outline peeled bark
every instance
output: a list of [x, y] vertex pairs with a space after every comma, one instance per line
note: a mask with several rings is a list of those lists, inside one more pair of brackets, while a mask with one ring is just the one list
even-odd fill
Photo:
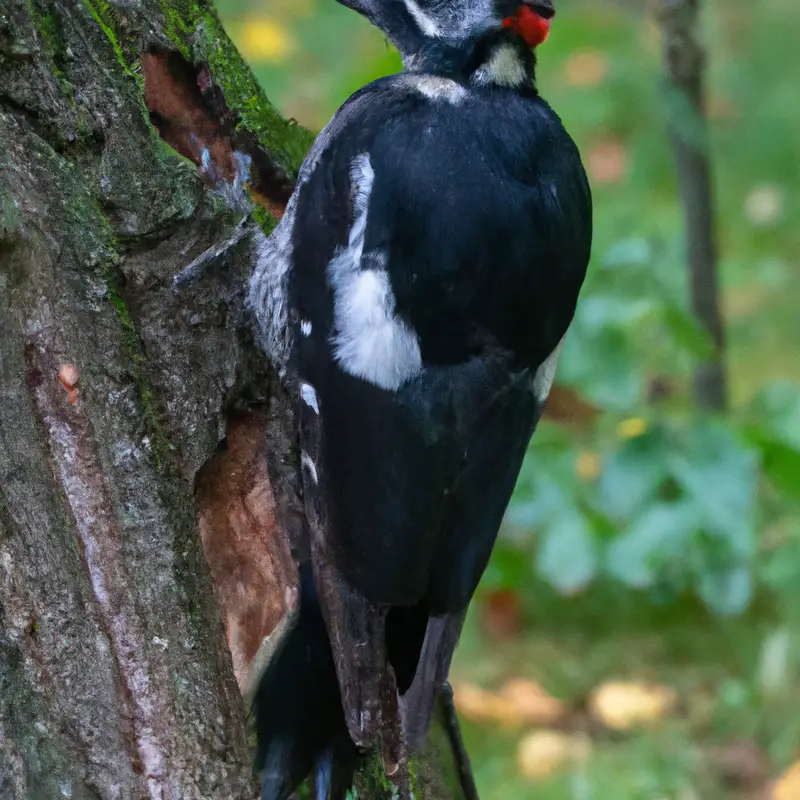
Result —
[[[258, 246], [280, 213], [311, 137], [272, 110], [206, 2], [173, 0], [0, 0], [0, 798], [255, 798], [244, 701], [276, 637], [268, 637], [294, 602], [295, 568], [291, 553], [299, 511], [295, 421], [279, 379], [255, 344], [243, 297]], [[416, 766], [418, 797], [461, 797], [457, 781], [436, 735]], [[252, 159], [250, 195], [257, 205], [244, 219], [231, 188], [236, 152]], [[357, 779], [363, 797], [389, 796], [392, 791], [374, 760]], [[191, 264], [192, 281], [173, 289], [173, 276]], [[198, 172], [204, 149], [214, 164]]]

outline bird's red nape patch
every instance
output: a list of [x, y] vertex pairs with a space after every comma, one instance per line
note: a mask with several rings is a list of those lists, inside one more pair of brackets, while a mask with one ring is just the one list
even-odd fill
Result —
[[507, 18], [503, 21], [503, 28], [511, 29], [521, 36], [528, 46], [534, 48], [544, 43], [550, 34], [551, 21], [539, 15], [527, 5], [520, 5], [516, 16]]

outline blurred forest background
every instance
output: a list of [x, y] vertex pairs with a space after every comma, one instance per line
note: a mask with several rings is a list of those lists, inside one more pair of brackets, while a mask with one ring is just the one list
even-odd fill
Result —
[[[549, 415], [534, 440], [490, 568], [476, 598], [452, 675], [478, 784], [484, 799], [541, 797], [556, 800], [690, 800], [722, 798], [800, 799], [800, 85], [795, 67], [800, 31], [797, 0], [710, 0], [704, 4], [702, 34], [709, 51], [708, 107], [718, 218], [723, 309], [727, 328], [731, 410], [715, 417], [692, 408], [691, 366], [711, 345], [688, 309], [682, 219], [664, 119], [675, 110], [663, 81], [660, 29], [644, 5], [600, 0], [560, 0], [551, 38], [540, 50], [539, 85], [581, 147], [594, 188], [596, 233], [592, 268], [561, 363]], [[316, 132], [350, 93], [372, 79], [399, 69], [399, 60], [378, 31], [332, 0], [217, 0], [224, 23], [278, 108]]]

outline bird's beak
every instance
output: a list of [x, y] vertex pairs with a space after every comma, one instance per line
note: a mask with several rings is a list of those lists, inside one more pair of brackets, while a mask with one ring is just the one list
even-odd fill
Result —
[[555, 16], [556, 12], [552, 0], [522, 0], [522, 4], [528, 7], [539, 16], [546, 20], [550, 20]]

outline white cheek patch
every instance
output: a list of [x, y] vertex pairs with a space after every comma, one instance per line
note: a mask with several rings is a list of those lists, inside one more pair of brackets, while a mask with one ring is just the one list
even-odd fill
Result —
[[[328, 278], [334, 294], [334, 333], [331, 340], [336, 360], [344, 371], [387, 390], [394, 390], [421, 372], [422, 362], [418, 339], [414, 331], [395, 314], [395, 300], [388, 273], [382, 266], [363, 268], [362, 261], [369, 200], [374, 177], [368, 154], [364, 154], [355, 159], [352, 170], [352, 178], [355, 189], [354, 204], [355, 217], [347, 245], [328, 264]], [[378, 265], [382, 263], [381, 255], [372, 253], [369, 260]]]
[[533, 391], [536, 398], [540, 403], [544, 403], [548, 396], [554, 382], [558, 361], [566, 338], [566, 334], [559, 342], [551, 353], [542, 363], [539, 367], [533, 379]]
[[408, 75], [409, 87], [418, 92], [428, 99], [448, 102], [454, 105], [460, 105], [467, 97], [467, 90], [460, 84], [450, 79], [437, 76], [424, 76]]
[[488, 61], [475, 71], [472, 80], [479, 85], [499, 85], [509, 87], [516, 87], [522, 85], [526, 77], [526, 71], [519, 54], [514, 46], [507, 44], [498, 47], [491, 56]]

